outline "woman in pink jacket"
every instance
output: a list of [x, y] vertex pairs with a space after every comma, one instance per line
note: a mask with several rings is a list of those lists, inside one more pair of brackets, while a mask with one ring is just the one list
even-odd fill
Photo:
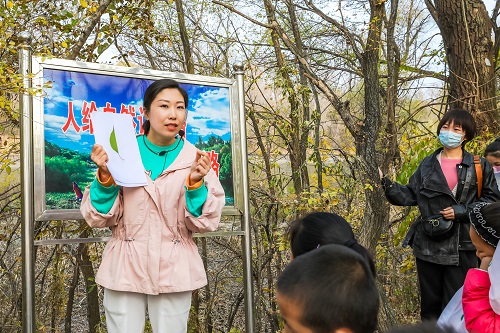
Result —
[[187, 116], [188, 94], [175, 80], [163, 79], [154, 82], [146, 89], [144, 97], [145, 121], [143, 125], [144, 134], [137, 137], [141, 158], [147, 176], [147, 185], [138, 187], [121, 187], [116, 185], [107, 167], [108, 155], [100, 145], [93, 145], [91, 158], [98, 167], [96, 179], [85, 191], [81, 206], [84, 218], [91, 227], [111, 227], [112, 235], [104, 251], [101, 264], [95, 281], [104, 288], [104, 304], [108, 333], [138, 333], [144, 331], [146, 308], [154, 332], [186, 333], [192, 291], [206, 285], [207, 281], [205, 270], [196, 245], [193, 240], [193, 233], [213, 231], [217, 228], [225, 201], [224, 193], [218, 178], [212, 168], [209, 156], [184, 140], [182, 128]]
[[468, 332], [475, 333], [495, 333], [500, 332], [500, 298], [498, 294], [498, 288], [491, 288], [492, 284], [500, 284], [500, 254], [496, 254], [496, 248], [500, 238], [500, 202], [490, 203], [481, 202], [475, 205], [470, 214], [471, 223], [470, 232], [470, 236], [473, 243], [476, 248], [476, 255], [482, 260], [479, 269], [470, 269], [467, 274], [464, 284], [462, 299], [465, 324]]

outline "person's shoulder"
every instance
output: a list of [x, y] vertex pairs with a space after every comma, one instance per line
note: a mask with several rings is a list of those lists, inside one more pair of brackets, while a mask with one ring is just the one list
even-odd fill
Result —
[[189, 152], [196, 152], [197, 150], [196, 146], [191, 143], [188, 141], [184, 139], [183, 147], [182, 149]]

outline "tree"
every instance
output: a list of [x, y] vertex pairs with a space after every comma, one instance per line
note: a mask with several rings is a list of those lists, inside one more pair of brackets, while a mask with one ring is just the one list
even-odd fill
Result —
[[[448, 98], [447, 103], [450, 108], [459, 108], [467, 110], [473, 113], [481, 133], [485, 134], [489, 131], [495, 133], [500, 132], [500, 125], [496, 97], [496, 78], [495, 73], [499, 46], [498, 27], [496, 23], [500, 2], [496, 1], [495, 9], [491, 19], [482, 0], [426, 0], [425, 2], [432, 16], [440, 29], [446, 54], [446, 58], [449, 69], [449, 75], [447, 79], [448, 89]], [[496, 40], [492, 40], [492, 33], [497, 33]]]

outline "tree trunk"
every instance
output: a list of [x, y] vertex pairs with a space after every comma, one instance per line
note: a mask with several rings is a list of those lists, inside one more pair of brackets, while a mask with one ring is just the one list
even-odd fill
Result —
[[315, 165], [317, 177], [317, 183], [318, 193], [320, 194], [324, 191], [323, 184], [323, 163], [320, 148], [320, 139], [321, 115], [321, 107], [319, 99], [318, 92], [315, 85], [311, 83], [311, 88], [314, 101], [315, 105], [315, 109], [313, 113], [312, 118], [314, 125], [314, 147]]
[[[87, 317], [89, 325], [89, 332], [96, 333], [100, 322], [99, 305], [98, 290], [95, 281], [95, 275], [88, 251], [88, 244], [84, 243], [80, 243], [78, 247], [77, 262], [83, 275], [86, 287], [87, 299]], [[84, 238], [88, 237], [88, 233], [85, 229], [80, 235], [80, 238]]]
[[379, 86], [379, 57], [381, 41], [382, 21], [380, 18], [385, 15], [385, 3], [374, 0], [370, 0], [371, 14], [367, 41], [363, 51], [362, 66], [365, 96], [364, 103], [365, 118], [360, 131], [355, 137], [356, 152], [363, 164], [361, 167], [362, 178], [365, 183], [365, 195], [366, 199], [365, 208], [360, 236], [361, 243], [374, 251], [381, 233], [388, 221], [388, 207], [387, 203], [384, 204], [385, 199], [384, 194], [378, 180], [378, 166], [376, 158], [373, 157], [377, 155], [377, 141], [380, 134], [381, 120], [381, 114]]
[[[300, 109], [300, 104], [299, 99], [295, 91], [296, 88], [288, 71], [286, 61], [284, 57], [280, 43], [280, 37], [274, 28], [271, 32], [271, 37], [272, 45], [274, 49], [276, 57], [277, 68], [283, 79], [284, 83], [283, 89], [288, 96], [289, 106], [290, 110], [289, 136], [280, 129], [278, 124], [277, 129], [287, 144], [288, 151], [290, 155], [290, 160], [292, 172], [292, 178], [296, 195], [300, 195], [305, 189], [308, 189], [309, 183], [306, 160], [305, 159], [307, 142], [302, 142], [302, 133], [304, 129]], [[268, 21], [271, 25], [277, 24], [276, 14], [276, 10], [271, 0], [264, 0], [265, 7]]]
[[179, 27], [179, 30], [183, 48], [185, 64], [185, 68], [188, 74], [194, 74], [194, 63], [192, 57], [191, 48], [187, 31], [185, 23], [183, 7], [182, 0], [175, 0], [176, 7]]
[[74, 301], [75, 291], [78, 285], [79, 276], [80, 272], [78, 262], [74, 265], [73, 277], [72, 278], [71, 284], [69, 288], [68, 295], [68, 300], [66, 306], [66, 311], [64, 328], [64, 332], [67, 333], [71, 333], [72, 331], [72, 318]]
[[68, 55], [68, 59], [74, 60], [81, 55], [81, 51], [88, 39], [95, 27], [100, 21], [102, 16], [106, 11], [112, 0], [104, 0], [99, 6], [96, 11], [92, 16], [88, 23], [85, 27], [83, 32], [78, 40], [72, 48], [70, 54]]
[[398, 140], [396, 124], [396, 113], [398, 85], [400, 62], [399, 48], [395, 40], [394, 33], [396, 25], [396, 21], [398, 16], [398, 0], [391, 0], [390, 11], [390, 15], [386, 23], [387, 31], [387, 78], [386, 99], [387, 121], [386, 130], [387, 138], [384, 142], [383, 147], [383, 151], [386, 152], [382, 167], [386, 168], [394, 162], [399, 161], [400, 157], [398, 146]]
[[494, 52], [494, 45], [492, 39], [493, 26], [483, 1], [479, 0], [435, 0], [434, 3], [425, 1], [441, 32], [445, 48], [449, 71], [448, 86], [449, 84], [448, 101], [449, 108], [460, 108], [470, 111], [475, 117], [480, 134], [489, 131], [497, 134], [500, 129], [499, 114], [496, 108], [495, 91], [495, 76], [496, 56]]
[[[297, 131], [297, 139], [300, 147], [298, 151], [300, 164], [299, 168], [302, 181], [302, 188], [308, 190], [310, 186], [309, 181], [309, 173], [307, 167], [307, 146], [309, 135], [309, 125], [306, 126], [310, 119], [310, 94], [308, 88], [309, 82], [305, 74], [304, 66], [298, 61], [296, 55], [296, 61], [298, 64], [298, 71], [300, 86], [302, 110], [296, 125], [302, 130]], [[304, 54], [304, 48], [295, 9], [295, 4], [290, 0], [286, 0], [290, 23], [290, 27], [293, 33], [295, 44], [298, 52], [303, 56]]]

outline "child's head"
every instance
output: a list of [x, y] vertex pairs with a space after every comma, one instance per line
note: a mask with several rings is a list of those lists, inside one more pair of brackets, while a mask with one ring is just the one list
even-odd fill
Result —
[[322, 246], [318, 249], [294, 258], [279, 276], [277, 286], [277, 299], [281, 314], [285, 322], [285, 332], [308, 333], [333, 333], [337, 332], [370, 333], [376, 331], [379, 302], [379, 297], [374, 277], [364, 258], [353, 250], [345, 246], [333, 244]]
[[444, 114], [438, 125], [437, 130], [437, 135], [440, 136], [441, 131], [449, 131], [464, 135], [462, 138], [461, 145], [463, 146], [468, 142], [474, 138], [476, 134], [476, 125], [475, 121], [473, 117], [468, 111], [460, 109], [452, 109]]
[[291, 223], [288, 233], [292, 255], [294, 258], [327, 244], [337, 244], [349, 247], [363, 256], [369, 265], [372, 272], [375, 276], [375, 266], [372, 258], [369, 252], [361, 245], [356, 240], [351, 225], [343, 218], [335, 213], [321, 212], [315, 212], [308, 215]]
[[481, 260], [485, 257], [492, 256], [496, 248], [500, 238], [500, 202], [491, 203], [483, 202], [478, 202], [472, 209], [470, 213], [471, 226], [470, 229], [470, 236], [473, 243], [476, 248], [476, 254]]
[[500, 171], [500, 138], [497, 138], [497, 139], [488, 145], [485, 150], [484, 154], [485, 158], [493, 167], [495, 173], [499, 173]]

